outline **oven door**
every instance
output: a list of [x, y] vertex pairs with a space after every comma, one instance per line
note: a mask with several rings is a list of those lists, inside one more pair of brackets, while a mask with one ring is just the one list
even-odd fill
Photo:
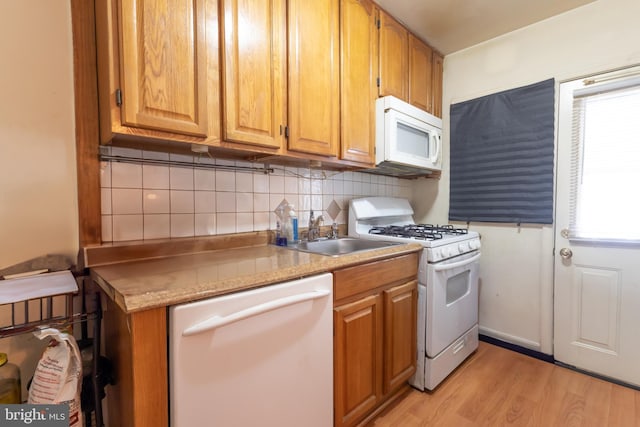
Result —
[[471, 328], [478, 323], [478, 276], [480, 252], [475, 251], [441, 262], [427, 265], [426, 302], [426, 352], [429, 357], [434, 357]]

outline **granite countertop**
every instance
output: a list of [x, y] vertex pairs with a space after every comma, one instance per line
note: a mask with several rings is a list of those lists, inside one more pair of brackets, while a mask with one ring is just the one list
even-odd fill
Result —
[[416, 243], [411, 243], [335, 257], [313, 254], [266, 244], [247, 247], [223, 248], [137, 260], [119, 262], [95, 266], [90, 266], [91, 278], [127, 313], [182, 303], [299, 278], [330, 271], [349, 266], [419, 251], [423, 247]]

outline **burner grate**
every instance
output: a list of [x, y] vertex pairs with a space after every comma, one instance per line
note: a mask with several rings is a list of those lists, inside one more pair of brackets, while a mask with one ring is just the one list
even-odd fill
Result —
[[457, 228], [449, 224], [443, 225], [421, 224], [417, 224], [417, 226], [428, 228], [444, 234], [463, 235], [468, 233], [468, 230], [464, 228]]
[[405, 238], [411, 238], [421, 240], [436, 240], [444, 238], [445, 235], [462, 235], [467, 234], [467, 229], [456, 228], [451, 225], [414, 224], [410, 225], [398, 226], [382, 226], [374, 227], [369, 230], [369, 234]]

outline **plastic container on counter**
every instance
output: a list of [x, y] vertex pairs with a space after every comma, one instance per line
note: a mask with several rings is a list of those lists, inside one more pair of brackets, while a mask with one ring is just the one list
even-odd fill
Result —
[[0, 353], [0, 404], [21, 404], [21, 382], [20, 371], [17, 365], [8, 362], [8, 358], [6, 353]]

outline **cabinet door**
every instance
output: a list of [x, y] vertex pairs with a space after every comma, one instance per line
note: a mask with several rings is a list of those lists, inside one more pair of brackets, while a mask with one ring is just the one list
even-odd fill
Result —
[[433, 56], [432, 87], [432, 96], [433, 114], [438, 117], [442, 117], [442, 103], [443, 67], [443, 56], [434, 51]]
[[377, 88], [376, 83], [378, 58], [377, 31], [375, 21], [377, 17], [377, 10], [371, 0], [341, 0], [341, 140], [341, 158], [370, 165], [374, 163], [375, 123], [375, 100], [377, 96]]
[[382, 376], [382, 297], [378, 294], [338, 307], [334, 311], [334, 386], [335, 426], [349, 426], [355, 423], [376, 406], [382, 395], [382, 385], [380, 380]]
[[121, 23], [121, 64], [120, 75], [122, 87], [122, 125], [201, 136], [207, 136], [207, 57], [205, 0], [166, 0], [161, 2], [150, 0], [122, 0], [119, 18]]
[[224, 0], [222, 16], [223, 51], [223, 140], [258, 145], [273, 148], [280, 148], [285, 137], [281, 133], [281, 128], [285, 123], [286, 68], [286, 30], [285, 25], [286, 5], [284, 0], [271, 0], [260, 2], [249, 2], [237, 0]]
[[384, 310], [385, 314], [384, 329], [384, 347], [385, 351], [384, 358], [384, 394], [391, 392], [411, 377], [415, 371], [416, 363], [417, 329], [417, 281], [412, 281], [407, 283], [384, 291]]
[[432, 49], [426, 44], [411, 34], [409, 36], [409, 103], [428, 112], [432, 113], [432, 95], [431, 91], [432, 77]]
[[339, 0], [289, 0], [288, 20], [289, 36], [288, 42], [289, 56], [288, 101], [289, 131], [288, 150], [337, 157], [339, 138]]
[[408, 98], [407, 80], [408, 76], [408, 31], [397, 21], [383, 11], [380, 11], [380, 32], [379, 36], [380, 56], [380, 81], [379, 96], [392, 95], [406, 101]]

